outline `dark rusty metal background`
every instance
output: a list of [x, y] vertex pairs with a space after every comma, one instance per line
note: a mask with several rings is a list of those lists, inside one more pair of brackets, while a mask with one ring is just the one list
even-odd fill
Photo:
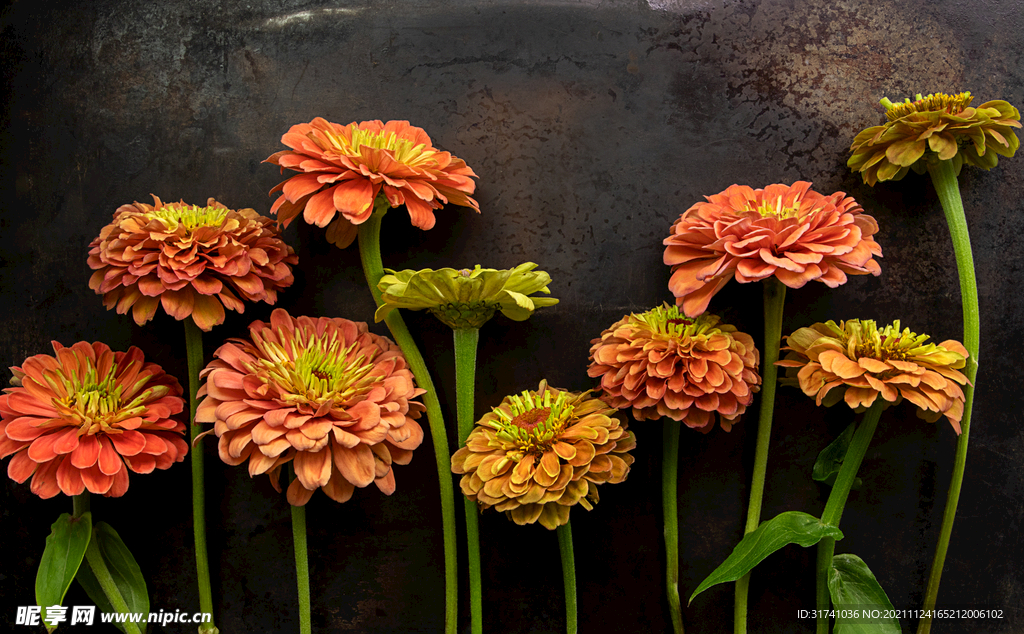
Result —
[[[411, 227], [402, 209], [384, 220], [384, 265], [396, 268], [539, 263], [561, 303], [520, 324], [498, 317], [481, 332], [477, 413], [544, 378], [572, 390], [594, 387], [585, 372], [589, 341], [625, 313], [670, 300], [661, 243], [672, 221], [691, 204], [736, 182], [754, 186], [811, 179], [819, 192], [848, 191], [880, 222], [882, 277], [857, 277], [833, 292], [819, 283], [788, 293], [784, 332], [824, 319], [895, 319], [938, 340], [961, 337], [959, 292], [946, 225], [930, 184], [919, 176], [869, 189], [845, 168], [846, 150], [856, 131], [883, 121], [878, 98], [970, 89], [980, 101], [1001, 98], [1023, 105], [1024, 2], [721, 0], [442, 2], [268, 0], [68, 3], [20, 0], [0, 16], [6, 86], [0, 219], [0, 363], [9, 366], [48, 349], [48, 341], [102, 340], [121, 350], [132, 344], [184, 380], [182, 326], [162, 314], [144, 328], [112, 312], [88, 289], [87, 246], [119, 205], [156, 194], [165, 200], [218, 201], [267, 213], [278, 170], [263, 164], [290, 125], [322, 116], [332, 121], [407, 119], [476, 170], [482, 214], [447, 208], [429, 233]], [[965, 169], [960, 180], [976, 254], [982, 311], [982, 356], [966, 482], [940, 595], [940, 606], [1001, 608], [1003, 620], [937, 622], [936, 633], [1024, 631], [1022, 374], [1022, 156], [986, 173]], [[308, 506], [315, 632], [440, 632], [443, 620], [442, 555], [437, 486], [429, 437], [410, 466], [397, 469], [398, 492], [386, 498], [371, 487], [341, 506], [318, 494]], [[838, 550], [863, 556], [897, 608], [919, 608], [952, 467], [955, 436], [947, 424], [924, 424], [905, 406], [885, 413], [845, 513]], [[581, 632], [666, 632], [670, 626], [663, 593], [659, 498], [660, 427], [637, 423], [636, 463], [626, 484], [605, 486], [594, 512], [573, 511]], [[225, 634], [298, 631], [288, 506], [265, 481], [221, 464], [207, 442], [210, 548], [218, 625]], [[681, 590], [685, 598], [742, 536], [757, 417], [750, 414], [730, 433], [684, 434], [680, 460]], [[93, 514], [118, 529], [146, 573], [153, 610], [196, 610], [188, 467], [135, 478], [124, 499], [93, 498]], [[486, 512], [481, 519], [486, 630], [511, 633], [564, 632], [562, 587], [555, 534]], [[789, 509], [820, 513], [828, 492], [808, 478], [815, 456], [854, 416], [847, 410], [819, 410], [798, 391], [783, 387], [779, 394], [763, 518]], [[279, 298], [290, 313], [373, 319], [355, 247], [341, 252], [325, 242], [322, 231], [297, 222], [284, 234], [300, 256], [296, 285]], [[0, 489], [0, 621], [14, 631], [15, 606], [33, 602], [34, 573], [49, 525], [71, 502], [39, 499], [7, 479]], [[755, 570], [751, 592], [751, 632], [809, 632], [813, 624], [796, 616], [813, 604], [813, 550], [789, 547]], [[454, 395], [450, 333], [430, 316], [407, 316], [449, 404]], [[683, 613], [692, 634], [730, 630], [732, 587], [723, 584], [699, 596]], [[761, 342], [761, 286], [731, 284], [711, 305]], [[205, 337], [207, 353], [271, 309], [252, 305]], [[468, 592], [462, 575], [462, 625], [468, 632]], [[90, 603], [76, 586], [65, 604]]]

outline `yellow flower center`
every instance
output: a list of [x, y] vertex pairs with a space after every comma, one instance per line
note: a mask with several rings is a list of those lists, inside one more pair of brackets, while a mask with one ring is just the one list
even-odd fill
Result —
[[211, 226], [220, 226], [230, 209], [220, 207], [199, 207], [195, 205], [186, 205], [170, 203], [148, 213], [150, 215], [162, 219], [168, 224], [172, 230], [181, 224], [189, 231], [202, 227]]
[[795, 217], [799, 216], [799, 211], [797, 207], [783, 206], [783, 197], [779, 196], [774, 201], [768, 200], [764, 200], [758, 205], [747, 204], [746, 211], [756, 211], [763, 217], [772, 217], [780, 219]]
[[557, 395], [552, 399], [553, 390], [545, 390], [543, 397], [525, 391], [520, 395], [510, 396], [508, 404], [511, 414], [500, 408], [493, 410], [499, 419], [500, 428], [496, 435], [499, 439], [517, 445], [517, 450], [523, 455], [533, 452], [541, 453], [549, 449], [557, 440], [562, 431], [574, 422], [574, 408], [569, 402], [569, 393], [564, 391], [554, 391]]
[[900, 323], [898, 319], [880, 332], [873, 320], [856, 320], [852, 334], [847, 344], [851, 349], [856, 358], [870, 357], [881, 361], [894, 360], [903, 361], [920, 351], [920, 347], [929, 337], [925, 335], [918, 335], [907, 329], [900, 330]]
[[400, 137], [393, 132], [365, 130], [359, 128], [355, 123], [348, 126], [352, 138], [348, 139], [329, 130], [324, 132], [332, 144], [333, 148], [323, 148], [324, 150], [335, 149], [340, 155], [349, 156], [360, 156], [360, 147], [364, 146], [373, 149], [387, 150], [397, 162], [407, 165], [416, 165], [432, 158], [437, 152], [432, 149], [426, 149], [425, 144], [415, 144], [411, 140]]
[[[79, 435], [93, 435], [99, 433], [122, 433], [121, 429], [112, 427], [117, 423], [130, 418], [143, 415], [147, 408], [142, 404], [151, 398], [160, 398], [170, 392], [166, 386], [155, 386], [138, 395], [129, 403], [122, 403], [122, 385], [117, 384], [117, 365], [113, 363], [105, 376], [99, 377], [96, 367], [87, 360], [79, 358], [79, 362], [87, 368], [81, 373], [66, 368], [56, 371], [46, 371], [43, 376], [55, 394], [64, 395], [51, 399], [51, 403], [65, 421], [76, 421], [80, 427]], [[142, 374], [134, 387], [138, 390], [149, 381], [152, 375]]]
[[663, 339], [673, 339], [679, 341], [687, 341], [695, 337], [714, 335], [721, 331], [716, 326], [720, 320], [718, 316], [706, 313], [694, 318], [687, 317], [676, 305], [668, 306], [662, 305], [639, 315], [633, 314], [632, 318]]
[[372, 357], [368, 359], [362, 354], [350, 359], [357, 343], [343, 347], [337, 332], [323, 338], [296, 330], [289, 346], [263, 340], [255, 342], [264, 356], [247, 366], [263, 383], [276, 385], [284, 401], [295, 403], [310, 403], [318, 406], [328, 401], [335, 403], [347, 403], [367, 392], [383, 379], [378, 376], [367, 376], [373, 369]]
[[894, 104], [885, 97], [880, 101], [886, 109], [887, 118], [891, 121], [895, 121], [910, 114], [918, 112], [940, 112], [944, 111], [950, 114], [956, 114], [967, 108], [974, 98], [969, 91], [951, 95], [940, 93], [930, 94], [924, 98], [919, 92], [913, 102], [908, 98], [902, 103]]

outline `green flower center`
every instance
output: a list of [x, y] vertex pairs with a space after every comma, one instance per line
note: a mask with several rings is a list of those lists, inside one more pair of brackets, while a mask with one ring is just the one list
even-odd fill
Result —
[[[79, 434], [90, 435], [101, 433], [121, 433], [120, 429], [111, 428], [115, 424], [129, 418], [143, 415], [147, 408], [142, 404], [151, 398], [160, 398], [170, 392], [166, 386], [157, 386], [144, 391], [127, 404], [122, 402], [123, 386], [117, 384], [118, 367], [114, 363], [104, 376], [100, 377], [96, 368], [90, 363], [81, 375], [73, 369], [62, 368], [63, 372], [53, 371], [44, 372], [43, 376], [55, 394], [67, 395], [51, 399], [51, 403], [64, 420], [77, 421], [82, 430]], [[145, 385], [151, 378], [151, 374], [142, 374], [135, 385], [136, 391]]]
[[924, 98], [919, 92], [912, 103], [908, 97], [903, 103], [894, 104], [886, 98], [881, 99], [881, 103], [886, 109], [887, 118], [892, 122], [910, 114], [918, 112], [940, 112], [944, 111], [950, 114], [956, 114], [967, 108], [974, 98], [969, 91], [951, 95], [940, 93], [930, 94]]
[[790, 218], [799, 216], [799, 209], [795, 207], [783, 206], [783, 197], [779, 196], [774, 201], [768, 200], [762, 200], [759, 205], [748, 204], [745, 211], [756, 211], [763, 217], [771, 217], [781, 219]]
[[645, 326], [652, 332], [669, 339], [684, 340], [698, 336], [709, 336], [721, 331], [716, 326], [720, 320], [718, 316], [706, 313], [694, 318], [687, 317], [676, 305], [668, 306], [662, 305], [639, 315], [632, 315], [633, 320]]
[[500, 428], [496, 434], [499, 439], [517, 445], [519, 451], [524, 455], [531, 452], [540, 453], [549, 449], [558, 439], [559, 434], [574, 421], [574, 407], [569, 403], [570, 395], [564, 391], [549, 390], [545, 390], [543, 397], [526, 391], [519, 395], [512, 396], [507, 400], [511, 415], [500, 408], [492, 411], [498, 416]]
[[208, 226], [220, 226], [230, 210], [226, 208], [208, 207], [200, 207], [192, 205], [168, 204], [159, 209], [155, 209], [149, 214], [163, 220], [170, 225], [172, 229], [182, 224], [189, 231]]
[[324, 131], [338, 153], [347, 156], [359, 156], [359, 149], [364, 146], [373, 149], [387, 150], [398, 162], [408, 165], [413, 165], [431, 157], [435, 154], [435, 150], [425, 150], [425, 144], [415, 144], [411, 140], [400, 137], [393, 132], [365, 130], [359, 128], [354, 123], [349, 126], [351, 137], [350, 141], [332, 131]]
[[256, 343], [265, 357], [246, 365], [262, 382], [275, 385], [286, 402], [314, 404], [318, 406], [328, 401], [335, 403], [347, 403], [366, 393], [382, 380], [380, 376], [368, 376], [374, 366], [371, 359], [361, 354], [352, 358], [357, 342], [344, 347], [336, 332], [322, 338], [296, 329], [289, 346], [263, 340]]
[[919, 353], [922, 345], [929, 337], [925, 335], [919, 335], [905, 328], [901, 332], [899, 320], [879, 331], [874, 321], [870, 320], [858, 320], [854, 325], [854, 342], [853, 351], [857, 358], [870, 357], [881, 361], [894, 360], [904, 361], [909, 357]]

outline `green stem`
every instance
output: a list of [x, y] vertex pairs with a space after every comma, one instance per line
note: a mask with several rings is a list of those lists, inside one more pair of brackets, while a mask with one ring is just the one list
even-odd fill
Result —
[[[455, 634], [457, 625], [457, 573], [454, 498], [448, 442], [438, 397], [425, 363], [398, 310], [389, 313], [385, 321], [394, 339], [404, 354], [418, 386], [426, 390], [423, 398], [435, 452], [440, 489], [445, 566], [445, 591], [446, 597], [445, 630], [447, 634]], [[381, 221], [388, 204], [386, 199], [378, 199], [373, 213], [367, 221], [359, 225], [358, 238], [361, 260], [367, 281], [377, 306], [382, 305], [381, 294], [377, 286], [384, 273], [380, 250], [380, 231]]]
[[[113, 608], [120, 614], [130, 614], [130, 609], [119, 591], [99, 549], [98, 540], [94, 538], [90, 542], [86, 551], [86, 560], [102, 590]], [[127, 634], [141, 634], [139, 627], [134, 623], [124, 621], [123, 625]]]
[[[926, 589], [923, 607], [924, 614], [930, 615], [935, 608], [942, 572], [954, 522], [965, 470], [980, 345], [980, 314], [973, 258], [966, 218], [954, 169], [950, 161], [939, 161], [928, 165], [928, 170], [944, 211], [952, 240], [958, 271], [962, 300], [963, 322], [963, 343], [970, 355], [964, 372], [970, 382], [964, 389], [965, 403], [955, 456], [953, 474], [949, 488], [939, 536]], [[932, 618], [928, 616], [919, 621], [918, 634], [929, 634]]]
[[666, 556], [666, 590], [674, 634], [683, 634], [683, 626], [679, 593], [678, 548], [679, 541], [678, 530], [677, 496], [678, 470], [678, 459], [681, 425], [680, 421], [664, 418], [662, 422], [663, 426], [662, 496], [662, 502]]
[[[475, 375], [479, 329], [475, 328], [454, 329], [455, 376], [458, 431], [458, 447], [463, 447], [472, 429], [474, 422], [474, 409]], [[478, 517], [479, 512], [476, 503], [463, 496], [466, 524], [466, 537], [470, 592], [471, 630], [472, 634], [482, 634], [482, 593]]]
[[90, 511], [90, 494], [87, 489], [80, 494], [74, 495], [72, 499], [73, 503], [73, 517], [80, 517], [85, 513]]
[[[845, 456], [820, 520], [823, 524], [838, 527], [846, 502], [860, 466], [876, 429], [885, 401], [879, 396], [865, 414], [863, 420], [857, 429]], [[829, 622], [827, 611], [832, 605], [827, 583], [836, 541], [832, 538], [824, 538], [818, 544], [816, 574], [816, 588], [817, 610], [824, 611], [825, 616], [817, 616], [817, 634], [828, 634]]]
[[[767, 466], [777, 378], [777, 368], [775, 364], [779, 356], [783, 311], [786, 287], [773, 276], [764, 280], [764, 327], [765, 331], [764, 352], [761, 361], [762, 380], [760, 413], [753, 471], [745, 534], [755, 531], [759, 524]], [[734, 613], [734, 634], [746, 634], [747, 601], [750, 579], [750, 572], [736, 582]]]
[[[297, 584], [297, 591], [299, 604], [300, 634], [311, 634], [311, 626], [310, 590], [305, 506], [291, 505], [291, 513]], [[294, 463], [289, 463], [289, 481], [294, 480]]]
[[190, 409], [190, 436], [192, 443], [191, 459], [192, 479], [193, 521], [198, 586], [201, 612], [211, 615], [210, 622], [203, 624], [207, 631], [215, 631], [212, 619], [213, 601], [208, 559], [205, 514], [204, 454], [202, 446], [195, 444], [197, 436], [202, 432], [202, 428], [195, 420], [198, 402], [197, 393], [200, 383], [199, 376], [203, 363], [202, 333], [190, 317], [184, 320], [189, 383]]
[[566, 634], [577, 634], [578, 623], [576, 593], [576, 581], [572, 537], [569, 521], [565, 525], [559, 526], [556, 531], [558, 539], [562, 565], [566, 607]]

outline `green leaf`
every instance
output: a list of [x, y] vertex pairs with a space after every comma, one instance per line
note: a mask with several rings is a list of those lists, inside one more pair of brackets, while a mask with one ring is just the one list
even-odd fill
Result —
[[[92, 534], [91, 514], [87, 512], [80, 517], [74, 517], [67, 513], [62, 514], [52, 525], [40, 562], [35, 585], [36, 604], [42, 606], [45, 614], [45, 608], [61, 604], [82, 562]], [[45, 624], [49, 632], [55, 630], [57, 625], [50, 626]]]
[[827, 537], [838, 540], [843, 538], [843, 533], [836, 527], [822, 524], [818, 518], [802, 512], [790, 511], [779, 514], [774, 518], [764, 522], [756, 529], [744, 537], [725, 561], [703, 581], [690, 597], [689, 601], [705, 590], [715, 585], [738, 580], [768, 556], [790, 543], [804, 547], [808, 547]]
[[[842, 433], [819, 454], [812, 470], [812, 478], [817, 481], [823, 482], [829, 486], [833, 486], [855, 432], [856, 423], [851, 423]], [[852, 488], [857, 490], [863, 481], [859, 478], [855, 478]]]
[[[104, 522], [98, 522], [93, 530], [93, 542], [89, 550], [95, 547], [101, 560], [98, 567], [87, 557], [86, 561], [87, 565], [81, 567], [76, 578], [101, 612], [118, 612], [114, 603], [124, 603], [129, 613], [142, 613], [148, 615], [150, 607], [147, 588], [141, 570], [130, 552], [115, 530]], [[100, 581], [101, 577], [108, 577], [113, 583], [117, 597], [108, 597]], [[116, 626], [123, 632], [145, 631], [145, 623], [133, 625], [137, 630], [126, 629], [126, 624], [117, 623]]]
[[[828, 585], [830, 594], [837, 613], [834, 634], [901, 634], [901, 629], [896, 618], [882, 618], [888, 610], [890, 615], [895, 611], [887, 596], [863, 560], [852, 554], [841, 554], [833, 557], [832, 566], [829, 573]], [[849, 618], [856, 615], [860, 618]], [[839, 618], [845, 614], [850, 616]]]

